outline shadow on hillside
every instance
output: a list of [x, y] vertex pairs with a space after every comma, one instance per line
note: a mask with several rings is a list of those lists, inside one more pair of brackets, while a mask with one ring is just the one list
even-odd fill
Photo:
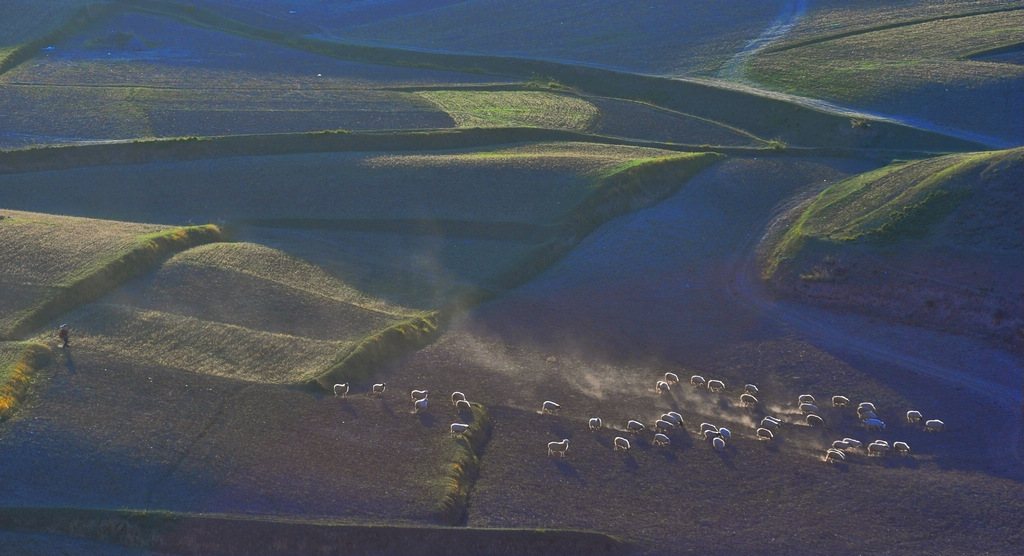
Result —
[[422, 426], [427, 428], [431, 428], [435, 426], [437, 422], [436, 418], [433, 414], [429, 413], [417, 413], [417, 416]]
[[66, 358], [65, 363], [65, 368], [67, 369], [68, 373], [72, 375], [77, 374], [77, 368], [69, 348], [67, 348], [63, 350]]
[[565, 476], [582, 482], [586, 481], [573, 465], [564, 459], [560, 458], [555, 461], [556, 468]]

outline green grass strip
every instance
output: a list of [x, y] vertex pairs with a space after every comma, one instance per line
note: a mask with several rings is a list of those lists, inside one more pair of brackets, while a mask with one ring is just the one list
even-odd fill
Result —
[[164, 554], [244, 554], [254, 556], [313, 554], [325, 556], [355, 556], [387, 554], [393, 556], [464, 554], [484, 556], [568, 554], [613, 555], [638, 553], [637, 547], [613, 536], [597, 532], [561, 529], [516, 529], [352, 524], [327, 521], [145, 510], [42, 507], [0, 507], [0, 529], [78, 538]]
[[0, 59], [0, 74], [8, 71], [39, 54], [40, 49], [59, 43], [69, 36], [85, 28], [96, 21], [112, 12], [113, 5], [105, 3], [95, 3], [84, 6], [44, 35], [18, 45], [7, 51]]
[[149, 234], [139, 238], [133, 247], [89, 269], [84, 270], [65, 284], [58, 284], [56, 293], [30, 309], [7, 330], [0, 334], [0, 338], [9, 340], [24, 339], [53, 319], [79, 306], [96, 300], [125, 282], [140, 275], [171, 254], [199, 245], [224, 240], [221, 229], [214, 225], [187, 227]]
[[48, 365], [52, 357], [51, 350], [45, 345], [35, 342], [19, 342], [14, 347], [21, 351], [13, 361], [6, 365], [0, 366], [0, 420], [7, 419], [20, 402], [27, 391], [31, 382], [32, 375], [39, 369]]
[[477, 403], [471, 403], [472, 419], [465, 422], [470, 426], [457, 440], [457, 445], [452, 461], [448, 462], [448, 474], [445, 492], [439, 504], [439, 522], [448, 525], [460, 525], [465, 522], [467, 505], [469, 494], [479, 474], [480, 458], [484, 447], [491, 437], [491, 419], [485, 407]]

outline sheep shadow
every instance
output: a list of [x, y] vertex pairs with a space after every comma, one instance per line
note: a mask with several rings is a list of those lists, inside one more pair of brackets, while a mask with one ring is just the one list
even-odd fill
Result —
[[639, 466], [636, 460], [631, 451], [623, 451], [620, 457], [626, 469], [634, 472], [638, 470]]
[[372, 398], [377, 401], [377, 404], [383, 413], [390, 417], [394, 417], [395, 415], [390, 403], [386, 400], [374, 397], [376, 398]]
[[422, 426], [427, 428], [431, 428], [435, 426], [437, 422], [436, 417], [432, 413], [426, 412], [416, 412], [416, 415], [420, 422]]
[[339, 409], [351, 417], [356, 417], [358, 413], [349, 400], [343, 397], [338, 397], [336, 403]]
[[716, 451], [717, 456], [718, 454], [720, 460], [727, 469], [733, 470], [737, 469], [734, 460], [735, 456], [731, 449], [726, 448], [728, 449], [721, 451]]
[[559, 472], [568, 477], [577, 480], [581, 482], [585, 482], [585, 480], [575, 467], [564, 458], [556, 458], [555, 465]]
[[674, 450], [671, 449], [671, 445], [658, 448], [657, 453], [667, 462], [672, 463], [678, 461], [678, 457]]

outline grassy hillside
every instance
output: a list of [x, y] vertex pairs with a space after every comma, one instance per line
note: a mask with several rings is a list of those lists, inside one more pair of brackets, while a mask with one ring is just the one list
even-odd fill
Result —
[[840, 182], [823, 191], [790, 218], [786, 231], [773, 239], [765, 261], [765, 275], [783, 289], [811, 302], [887, 315], [901, 320], [986, 335], [1000, 343], [1017, 344], [1024, 319], [1019, 277], [1024, 268], [1024, 244], [1019, 233], [1024, 224], [1020, 209], [1024, 205], [1019, 184], [1024, 172], [1024, 149], [954, 155], [912, 162], [902, 162]]
[[51, 353], [50, 348], [43, 344], [32, 342], [0, 342], [0, 421], [8, 418], [14, 410], [28, 390], [38, 369], [45, 367], [51, 360]]
[[994, 63], [970, 58], [973, 53], [1020, 42], [1022, 30], [1022, 10], [1014, 10], [969, 16], [932, 20], [916, 23], [912, 19], [902, 26], [882, 25], [852, 34], [829, 35], [830, 29], [822, 29], [821, 39], [771, 48], [754, 58], [748, 69], [750, 79], [780, 90], [832, 100], [876, 111], [929, 121], [990, 136], [1015, 145], [1024, 139], [1024, 109], [1018, 100], [1024, 96], [1024, 67], [1010, 63]]
[[540, 91], [427, 91], [420, 94], [440, 107], [452, 117], [458, 127], [541, 127], [588, 131], [599, 117], [599, 110], [592, 104], [580, 98]]

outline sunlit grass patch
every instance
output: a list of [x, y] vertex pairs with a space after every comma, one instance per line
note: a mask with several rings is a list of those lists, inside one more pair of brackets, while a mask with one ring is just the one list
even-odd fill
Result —
[[0, 420], [6, 419], [16, 407], [28, 389], [34, 372], [49, 363], [51, 356], [50, 348], [40, 343], [32, 342], [0, 342]]
[[581, 131], [588, 131], [600, 117], [600, 111], [596, 106], [579, 97], [542, 91], [468, 91], [448, 90], [444, 91], [424, 91], [419, 94], [435, 103], [450, 115], [458, 127], [540, 127]]

